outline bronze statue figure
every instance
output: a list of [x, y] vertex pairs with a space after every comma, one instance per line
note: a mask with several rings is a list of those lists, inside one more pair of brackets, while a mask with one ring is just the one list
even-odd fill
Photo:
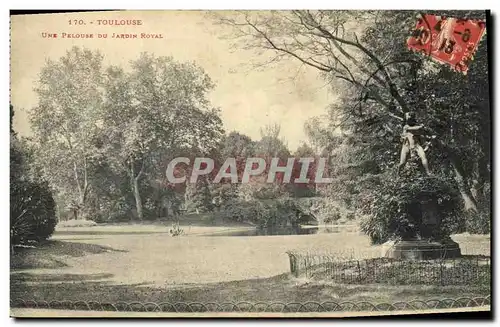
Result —
[[418, 125], [415, 117], [414, 113], [409, 112], [405, 114], [403, 125], [403, 132], [401, 136], [403, 143], [401, 150], [400, 158], [400, 162], [398, 166], [398, 174], [404, 166], [408, 160], [408, 155], [413, 158], [413, 152], [415, 151], [421, 160], [422, 165], [429, 176], [430, 171], [427, 158], [423, 146], [422, 147], [423, 141], [424, 125], [422, 124]]

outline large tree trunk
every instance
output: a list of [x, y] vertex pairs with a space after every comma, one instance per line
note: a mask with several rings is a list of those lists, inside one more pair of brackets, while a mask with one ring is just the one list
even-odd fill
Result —
[[88, 216], [87, 211], [87, 201], [89, 189], [88, 177], [87, 172], [87, 161], [85, 157], [84, 160], [84, 168], [83, 185], [83, 189], [81, 193], [80, 204], [81, 216], [83, 220], [87, 220]]
[[74, 204], [74, 206], [72, 210], [73, 212], [74, 219], [76, 220], [79, 218], [81, 209], [82, 209], [83, 203], [83, 193], [81, 185], [79, 180], [79, 176], [76, 163], [74, 161], [73, 166], [74, 176], [74, 180], [75, 180], [78, 193], [78, 198]]
[[162, 210], [164, 207], [165, 218], [168, 219], [169, 219], [170, 212], [169, 214], [170, 201], [167, 199], [162, 199]]
[[138, 218], [141, 222], [143, 219], [143, 212], [142, 201], [140, 193], [139, 184], [139, 180], [143, 172], [144, 167], [144, 163], [142, 163], [141, 168], [136, 177], [135, 173], [134, 164], [133, 160], [131, 160], [130, 165], [130, 174], [132, 190], [135, 198], [137, 215]]
[[457, 182], [459, 191], [460, 191], [462, 198], [464, 202], [464, 207], [466, 211], [471, 211], [478, 212], [477, 204], [474, 198], [466, 184], [466, 180], [465, 179], [464, 174], [460, 166], [455, 159], [451, 162], [455, 175], [455, 179]]
[[480, 203], [484, 200], [486, 195], [485, 188], [485, 184], [491, 181], [490, 167], [491, 161], [491, 130], [490, 126], [491, 118], [491, 104], [487, 100], [480, 108], [480, 112], [482, 115], [480, 132], [481, 138], [480, 137], [481, 142], [480, 145], [482, 148], [483, 155], [479, 158], [478, 163], [478, 175], [477, 182], [475, 185], [474, 191], [476, 202]]
[[485, 192], [485, 184], [490, 181], [491, 177], [490, 176], [490, 172], [488, 167], [490, 163], [489, 153], [489, 149], [486, 149], [485, 154], [478, 159], [477, 166], [477, 179], [474, 180], [471, 188], [471, 192], [475, 200], [479, 204], [483, 201], [486, 195]]
[[79, 213], [80, 219], [87, 220], [88, 216], [87, 211], [87, 200], [88, 188], [88, 184], [85, 182], [83, 193], [81, 195], [79, 201], [79, 209], [80, 215]]
[[142, 221], [143, 219], [143, 212], [141, 196], [140, 197], [139, 182], [137, 177], [135, 178], [133, 178], [133, 191], [135, 199], [136, 205], [137, 215], [139, 220]]

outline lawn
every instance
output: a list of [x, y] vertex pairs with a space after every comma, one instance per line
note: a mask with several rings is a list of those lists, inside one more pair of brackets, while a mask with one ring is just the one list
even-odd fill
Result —
[[[320, 251], [343, 254], [349, 252], [359, 255], [382, 251], [379, 247], [370, 246], [368, 238], [358, 233], [347, 233], [275, 236], [208, 236], [207, 233], [224, 230], [229, 227], [211, 226], [184, 226], [187, 235], [170, 238], [167, 226], [128, 225], [81, 228], [73, 228], [70, 233], [66, 230], [58, 230], [49, 243], [39, 248], [22, 250], [11, 259], [11, 299], [58, 300], [116, 302], [128, 301], [151, 302], [249, 302], [359, 301], [386, 302], [407, 301], [418, 299], [470, 297], [484, 296], [490, 293], [489, 287], [431, 286], [347, 285], [290, 277], [287, 250], [306, 251]], [[489, 236], [458, 235], [454, 237], [468, 254], [489, 254]], [[248, 228], [248, 226], [234, 226], [230, 228]]]

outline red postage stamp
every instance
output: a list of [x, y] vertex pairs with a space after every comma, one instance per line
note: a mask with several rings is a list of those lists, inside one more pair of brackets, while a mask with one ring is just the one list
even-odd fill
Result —
[[445, 64], [450, 65], [452, 69], [466, 74], [470, 63], [482, 37], [486, 30], [486, 25], [484, 21], [465, 19], [453, 18], [431, 15], [424, 15], [419, 17], [416, 26], [407, 42], [409, 49], [421, 52], [439, 62]]

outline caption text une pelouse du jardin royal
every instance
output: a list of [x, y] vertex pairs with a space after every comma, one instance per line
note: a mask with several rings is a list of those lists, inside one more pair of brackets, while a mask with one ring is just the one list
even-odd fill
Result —
[[[151, 33], [147, 32], [135, 33], [124, 33], [114, 32], [108, 33], [108, 31], [103, 30], [103, 32], [97, 33], [91, 33], [83, 31], [68, 31], [56, 33], [52, 32], [42, 32], [41, 35], [44, 38], [55, 39], [60, 38], [67, 39], [71, 38], [76, 39], [103, 38], [126, 39], [163, 39], [164, 35], [161, 33]], [[144, 25], [143, 21], [138, 19], [95, 19], [91, 20], [77, 19], [71, 19], [66, 21], [71, 28], [76, 27], [92, 26], [109, 27], [128, 27], [133, 26], [138, 27]]]

